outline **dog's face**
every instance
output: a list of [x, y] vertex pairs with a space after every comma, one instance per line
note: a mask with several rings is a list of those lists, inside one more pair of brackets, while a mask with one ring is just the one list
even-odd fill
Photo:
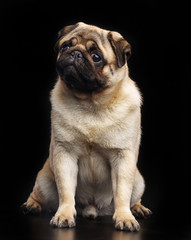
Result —
[[85, 24], [80, 22], [74, 25], [67, 26], [59, 31], [58, 36], [58, 40], [56, 44], [56, 48], [58, 52], [57, 63], [57, 71], [59, 76], [64, 83], [70, 90], [85, 94], [88, 93], [99, 93], [112, 86], [124, 78], [124, 76], [127, 72], [127, 66], [126, 62], [132, 52], [129, 43], [118, 33], [109, 31], [90, 25]]

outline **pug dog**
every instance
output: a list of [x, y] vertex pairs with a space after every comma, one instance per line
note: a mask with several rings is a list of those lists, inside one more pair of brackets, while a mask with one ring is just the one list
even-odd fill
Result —
[[80, 22], [74, 25], [66, 26], [58, 32], [58, 40], [55, 47], [58, 54], [56, 66], [58, 75], [57, 83], [51, 93], [51, 138], [49, 156], [42, 169], [38, 173], [33, 190], [28, 199], [23, 205], [25, 212], [37, 213], [47, 209], [51, 209], [57, 211], [49, 223], [54, 227], [74, 227], [76, 214], [89, 218], [96, 218], [97, 216], [112, 215], [116, 230], [137, 231], [141, 228], [135, 217], [147, 217], [151, 214], [150, 210], [141, 204], [141, 199], [145, 187], [144, 180], [137, 167], [137, 163], [141, 134], [141, 109], [142, 99], [139, 89], [129, 76], [127, 61], [131, 54], [131, 45], [117, 32], [106, 30]]

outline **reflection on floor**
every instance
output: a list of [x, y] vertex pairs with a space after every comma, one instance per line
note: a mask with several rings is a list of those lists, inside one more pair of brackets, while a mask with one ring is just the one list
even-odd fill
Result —
[[10, 213], [1, 214], [1, 218], [0, 227], [1, 225], [0, 239], [7, 239], [34, 240], [150, 240], [179, 239], [181, 240], [186, 239], [186, 228], [183, 232], [173, 230], [169, 225], [168, 229], [164, 227], [162, 221], [157, 221], [157, 216], [153, 216], [149, 219], [145, 220], [143, 219], [139, 221], [141, 228], [140, 232], [134, 233], [120, 231], [116, 231], [113, 226], [112, 217], [109, 216], [105, 217], [101, 217], [95, 220], [90, 220], [78, 217], [76, 222], [77, 226], [71, 229], [62, 229], [54, 228], [49, 225], [49, 222], [51, 218], [51, 215], [43, 215], [37, 216], [23, 215], [19, 213], [9, 214]]

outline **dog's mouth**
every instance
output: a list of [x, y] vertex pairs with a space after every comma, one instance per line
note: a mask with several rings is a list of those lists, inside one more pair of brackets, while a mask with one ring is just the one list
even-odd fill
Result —
[[95, 73], [91, 70], [87, 68], [87, 66], [83, 67], [85, 66], [80, 65], [76, 66], [76, 64], [72, 64], [68, 65], [62, 66], [62, 68], [57, 68], [58, 73], [69, 89], [77, 90], [78, 91], [83, 93], [98, 92], [99, 92], [106, 88], [106, 83], [105, 78], [101, 78], [98, 74]]
[[80, 75], [78, 71], [75, 66], [71, 65], [68, 65], [70, 66], [66, 66], [63, 70], [63, 73], [61, 77], [62, 80], [66, 83], [68, 87], [73, 89], [80, 90], [82, 91], [85, 87], [85, 85], [86, 79], [81, 76]]

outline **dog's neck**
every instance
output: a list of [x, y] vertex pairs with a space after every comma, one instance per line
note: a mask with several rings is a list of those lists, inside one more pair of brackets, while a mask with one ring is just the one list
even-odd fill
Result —
[[104, 92], [97, 94], [82, 95], [75, 94], [65, 86], [60, 78], [57, 83], [51, 94], [51, 101], [53, 105], [62, 108], [64, 105], [73, 108], [79, 107], [82, 111], [83, 108], [85, 112], [100, 113], [107, 111], [112, 112], [122, 104], [131, 109], [136, 108], [141, 106], [141, 96], [138, 89], [133, 81], [128, 76], [122, 80], [118, 82], [118, 84], [105, 90]]
[[[67, 93], [71, 94], [70, 95], [70, 97], [76, 98], [78, 102], [82, 104], [83, 105], [94, 105], [95, 107], [107, 106], [113, 104], [117, 99], [118, 101], [121, 95], [122, 98], [124, 85], [131, 79], [127, 78], [122, 80], [117, 84], [117, 85], [109, 87], [100, 92], [98, 92], [84, 93], [73, 90], [71, 90], [67, 89]], [[64, 88], [67, 88], [65, 85]]]

